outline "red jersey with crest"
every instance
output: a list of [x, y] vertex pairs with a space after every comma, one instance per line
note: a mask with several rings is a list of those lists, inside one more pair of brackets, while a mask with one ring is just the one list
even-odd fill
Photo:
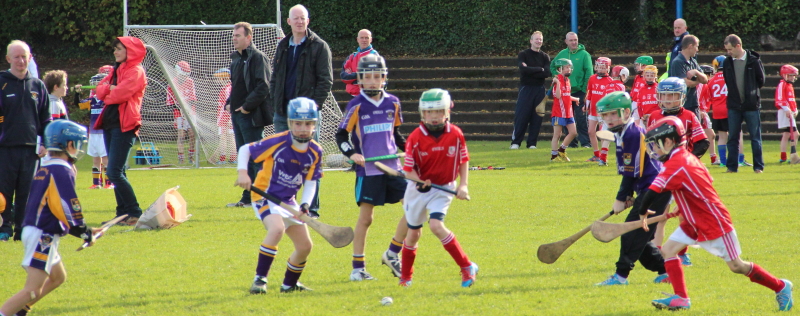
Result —
[[680, 226], [687, 235], [699, 242], [717, 239], [730, 232], [734, 229], [729, 212], [721, 201], [712, 184], [713, 180], [707, 169], [699, 159], [683, 148], [678, 148], [671, 153], [669, 160], [663, 164], [663, 169], [648, 188], [658, 193], [665, 191], [671, 191], [672, 195], [676, 202], [685, 221], [681, 222]]
[[[685, 129], [687, 132], [687, 147], [691, 152], [694, 143], [707, 139], [707, 137], [697, 117], [694, 113], [683, 108], [681, 108], [679, 112], [674, 116], [681, 120], [684, 124]], [[667, 116], [661, 111], [656, 111], [651, 113], [646, 126], [650, 126], [660, 119]]]
[[700, 99], [706, 101], [708, 110], [712, 111], [712, 119], [725, 119], [728, 117], [727, 108], [727, 98], [728, 90], [722, 72], [718, 72], [704, 85], [705, 87], [700, 95]]
[[598, 116], [596, 106], [595, 104], [607, 94], [616, 90], [609, 91], [609, 87], [613, 85], [613, 81], [610, 76], [606, 76], [592, 75], [588, 81], [586, 97], [586, 102], [590, 108], [589, 115], [594, 116]]
[[646, 85], [646, 82], [642, 75], [637, 74], [634, 79], [631, 92], [630, 95], [632, 99], [639, 93], [640, 89]]
[[406, 142], [406, 155], [403, 170], [407, 172], [416, 171], [421, 180], [430, 180], [433, 184], [444, 185], [455, 181], [458, 177], [460, 165], [470, 160], [464, 136], [460, 128], [448, 122], [444, 127], [443, 133], [438, 137], [434, 137], [422, 124], [410, 134]]
[[696, 95], [698, 100], [698, 107], [701, 111], [706, 112], [708, 112], [710, 108], [710, 105], [707, 99], [703, 95], [707, 87], [706, 84], [699, 83], [696, 87], [696, 91], [697, 91]]
[[572, 108], [571, 91], [571, 85], [569, 80], [562, 75], [560, 73], [556, 78], [558, 84], [556, 88], [554, 85], [554, 89], [559, 88], [561, 94], [561, 98], [554, 98], [553, 108], [551, 115], [553, 117], [568, 118], [572, 118], [574, 115]]
[[[188, 77], [182, 82], [178, 83], [178, 88], [180, 89], [181, 95], [185, 101], [197, 101], [197, 99], [194, 81]], [[166, 105], [173, 106], [174, 118], [177, 118], [182, 116], [176, 100], [173, 94], [172, 88], [168, 86], [167, 91]]]
[[618, 91], [625, 92], [627, 90], [624, 84], [621, 80], [616, 80], [612, 79], [612, 83], [608, 88], [607, 94]]
[[646, 83], [640, 88], [635, 97], [631, 95], [632, 101], [637, 103], [637, 110], [641, 119], [645, 115], [650, 114], [653, 112], [658, 112], [660, 109], [658, 105], [657, 96], [657, 83], [649, 84]]
[[795, 99], [793, 84], [781, 79], [776, 89], [775, 98], [775, 102], [776, 108], [780, 109], [785, 106], [789, 108], [793, 112], [797, 111], [797, 107]]

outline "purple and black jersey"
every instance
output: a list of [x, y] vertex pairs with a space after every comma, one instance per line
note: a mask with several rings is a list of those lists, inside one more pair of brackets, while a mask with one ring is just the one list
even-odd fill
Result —
[[[254, 186], [276, 197], [286, 204], [295, 205], [295, 196], [305, 181], [310, 180], [319, 180], [322, 176], [322, 168], [321, 163], [323, 151], [321, 145], [313, 140], [308, 143], [308, 147], [304, 152], [293, 147], [292, 138], [288, 130], [284, 132], [275, 134], [256, 142], [248, 144], [253, 161], [262, 164], [262, 168], [257, 174]], [[262, 198], [256, 193], [250, 193], [253, 202]]]
[[71, 227], [84, 225], [81, 206], [75, 190], [75, 174], [72, 168], [66, 161], [59, 159], [52, 159], [42, 163], [33, 180], [27, 205], [23, 226], [33, 226], [47, 233], [65, 236]]
[[626, 126], [622, 133], [615, 134], [617, 163], [618, 173], [624, 177], [631, 177], [635, 178], [634, 190], [639, 194], [648, 187], [658, 174], [662, 166], [661, 162], [650, 157], [646, 151], [645, 138], [645, 129], [636, 124], [631, 120]]
[[[350, 133], [355, 152], [360, 154], [367, 158], [397, 154], [398, 149], [395, 141], [394, 128], [402, 124], [401, 104], [396, 96], [383, 92], [383, 98], [379, 101], [375, 101], [362, 93], [356, 96], [348, 103], [346, 111], [339, 128], [346, 130]], [[356, 176], [371, 176], [384, 174], [376, 168], [374, 162], [366, 162], [366, 167], [356, 166]], [[400, 171], [402, 167], [399, 160], [395, 158], [379, 161], [387, 166]]]
[[103, 101], [99, 100], [95, 97], [91, 97], [89, 101], [90, 101], [90, 117], [89, 134], [102, 134], [104, 130], [100, 129], [94, 129], [96, 121], [99, 117], [102, 112], [104, 104]]

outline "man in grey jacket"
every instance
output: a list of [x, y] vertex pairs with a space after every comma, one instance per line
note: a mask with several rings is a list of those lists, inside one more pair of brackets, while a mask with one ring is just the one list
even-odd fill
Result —
[[[226, 107], [231, 114], [236, 146], [238, 148], [248, 143], [258, 141], [262, 136], [264, 126], [272, 124], [272, 109], [269, 104], [269, 88], [268, 83], [270, 75], [270, 70], [267, 58], [262, 52], [252, 45], [253, 28], [248, 22], [240, 22], [234, 25], [233, 40], [235, 50], [231, 55], [230, 69], [231, 73], [231, 90]], [[249, 207], [251, 202], [249, 190], [243, 190], [240, 201], [226, 205], [230, 207]], [[250, 162], [248, 174], [253, 182], [258, 168], [255, 163]]]
[[[289, 100], [299, 97], [306, 97], [314, 100], [321, 109], [330, 93], [333, 82], [331, 52], [328, 44], [315, 33], [308, 29], [309, 19], [308, 11], [304, 6], [297, 4], [290, 9], [287, 23], [291, 26], [292, 32], [291, 36], [284, 38], [278, 43], [273, 63], [273, 75], [270, 81], [270, 95], [274, 112], [273, 121], [276, 133], [288, 130], [286, 108]], [[316, 196], [309, 210], [312, 217], [318, 217], [319, 202]], [[317, 195], [320, 190], [319, 181], [317, 188]], [[317, 139], [319, 133], [315, 133]]]

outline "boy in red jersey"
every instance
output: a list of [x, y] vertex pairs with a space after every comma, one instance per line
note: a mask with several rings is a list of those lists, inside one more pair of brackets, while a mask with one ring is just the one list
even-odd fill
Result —
[[601, 149], [598, 146], [596, 135], [598, 128], [602, 121], [601, 117], [597, 114], [595, 103], [604, 97], [608, 92], [607, 88], [613, 84], [613, 81], [609, 75], [611, 68], [611, 62], [610, 58], [604, 57], [600, 57], [596, 60], [595, 67], [595, 75], [591, 76], [588, 82], [584, 112], [588, 112], [587, 116], [589, 137], [594, 153], [593, 157], [589, 158], [586, 162], [596, 162], [601, 166], [606, 166], [606, 160], [609, 142], [604, 140]]
[[[419, 107], [422, 124], [409, 135], [406, 144], [406, 156], [403, 169], [408, 179], [423, 180], [425, 184], [408, 183], [404, 197], [404, 209], [408, 227], [401, 258], [402, 262], [399, 285], [406, 287], [410, 286], [412, 277], [417, 245], [423, 224], [428, 218], [432, 233], [440, 239], [444, 247], [460, 267], [462, 278], [462, 287], [469, 287], [474, 283], [479, 267], [469, 260], [453, 233], [445, 227], [443, 221], [453, 198], [452, 194], [439, 190], [431, 190], [430, 184], [437, 184], [453, 189], [457, 192], [456, 198], [464, 200], [468, 197], [468, 180], [469, 158], [464, 136], [461, 129], [449, 122], [449, 111], [453, 104], [447, 91], [440, 89], [431, 89], [422, 94]], [[460, 178], [457, 187], [455, 179]]]
[[[717, 158], [715, 143], [716, 136], [712, 128], [712, 124], [708, 112], [710, 109], [710, 101], [705, 97], [704, 93], [708, 85], [699, 82], [696, 87], [698, 102], [698, 109], [697, 113], [701, 126], [709, 141], [709, 154], [712, 165], [719, 165]], [[712, 66], [706, 65], [701, 65], [700, 69], [708, 78], [712, 77], [715, 71]]]
[[[553, 107], [551, 115], [551, 123], [554, 130], [551, 145], [551, 162], [561, 161], [566, 162], [570, 161], [566, 154], [566, 149], [568, 145], [577, 135], [576, 127], [572, 109], [573, 102], [578, 102], [579, 99], [570, 95], [571, 87], [570, 82], [568, 79], [572, 71], [572, 62], [568, 59], [562, 58], [555, 61], [559, 74], [553, 82]], [[560, 146], [558, 145], [564, 126], [569, 131], [563, 142]]]
[[[780, 70], [781, 80], [776, 89], [775, 100], [775, 104], [778, 109], [777, 117], [779, 130], [782, 131], [783, 136], [781, 142], [781, 157], [779, 163], [787, 162], [787, 157], [786, 150], [787, 144], [791, 139], [793, 147], [798, 136], [795, 118], [798, 114], [797, 105], [795, 99], [793, 84], [797, 78], [798, 74], [798, 69], [791, 65], [783, 65]], [[790, 133], [795, 133], [794, 137]]]
[[678, 205], [684, 219], [662, 248], [662, 255], [665, 259], [665, 266], [676, 295], [661, 299], [653, 300], [652, 304], [660, 309], [689, 309], [691, 305], [687, 291], [682, 265], [677, 255], [678, 251], [690, 245], [698, 245], [710, 253], [723, 259], [732, 272], [748, 276], [752, 282], [762, 285], [776, 292], [776, 298], [780, 311], [789, 311], [793, 305], [792, 292], [792, 282], [778, 279], [756, 264], [744, 261], [740, 258], [741, 252], [736, 232], [733, 226], [729, 212], [721, 201], [712, 184], [712, 177], [703, 164], [682, 145], [686, 142], [686, 131], [681, 121], [676, 117], [666, 117], [652, 124], [645, 137], [650, 151], [655, 153], [664, 163], [662, 170], [646, 192], [640, 213], [643, 229], [649, 230], [646, 221], [647, 215], [654, 213], [648, 210], [656, 196], [663, 191], [671, 191]]
[[[174, 119], [174, 124], [178, 132], [177, 148], [179, 165], [184, 163], [184, 141], [188, 134], [189, 160], [193, 165], [195, 157], [195, 137], [188, 120], [182, 113], [180, 108], [174, 95], [170, 85], [167, 89], [166, 105], [173, 109]], [[190, 65], [185, 61], [179, 61], [175, 66], [175, 71], [177, 80], [176, 84], [183, 99], [191, 105], [191, 109], [184, 109], [192, 112], [184, 114], [195, 117], [195, 102], [197, 102], [197, 95], [193, 79], [190, 77], [191, 71]]]
[[644, 85], [637, 90], [635, 94], [631, 94], [632, 105], [635, 110], [634, 118], [639, 120], [640, 126], [646, 128], [647, 119], [651, 113], [659, 110], [657, 94], [658, 74], [658, 70], [656, 66], [648, 65], [643, 70]]
[[650, 56], [644, 55], [637, 58], [634, 63], [634, 70], [636, 73], [633, 84], [632, 89], [630, 94], [632, 99], [634, 99], [638, 93], [641, 88], [645, 86], [646, 82], [644, 75], [644, 71], [647, 65], [653, 65], [653, 58]]

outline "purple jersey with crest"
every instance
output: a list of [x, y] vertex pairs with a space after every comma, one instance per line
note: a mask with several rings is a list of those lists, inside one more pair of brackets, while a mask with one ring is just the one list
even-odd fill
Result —
[[617, 162], [618, 174], [627, 177], [633, 177], [636, 179], [634, 189], [638, 194], [643, 193], [642, 190], [647, 189], [658, 174], [662, 166], [661, 162], [656, 159], [651, 158], [646, 151], [645, 136], [645, 129], [631, 121], [626, 126], [622, 133], [617, 134], [615, 133]]
[[[323, 151], [321, 145], [312, 139], [309, 143], [308, 148], [304, 151], [300, 151], [292, 146], [292, 137], [288, 131], [272, 135], [257, 142], [250, 143], [249, 148], [253, 161], [262, 164], [262, 168], [257, 174], [254, 186], [276, 197], [286, 204], [295, 205], [295, 196], [305, 180], [319, 180], [322, 176], [322, 168], [321, 163]], [[263, 198], [254, 192], [250, 194], [253, 202]]]
[[90, 103], [90, 123], [88, 129], [90, 134], [102, 134], [104, 130], [100, 129], [94, 129], [95, 124], [102, 111], [104, 105], [103, 101], [99, 100], [95, 97], [91, 97], [80, 101], [81, 104]]
[[33, 226], [47, 233], [64, 236], [72, 226], [80, 226], [84, 225], [81, 206], [75, 190], [75, 175], [71, 166], [65, 161], [61, 159], [51, 159], [42, 163], [35, 176], [32, 183], [24, 218], [23, 226]]
[[[338, 128], [349, 131], [355, 152], [360, 154], [367, 158], [398, 154], [394, 136], [394, 128], [403, 124], [400, 101], [396, 96], [383, 92], [383, 97], [380, 101], [376, 101], [366, 96], [362, 92], [348, 103], [346, 112]], [[366, 167], [356, 166], [356, 176], [371, 176], [384, 174], [376, 168], [374, 162], [366, 162]], [[401, 170], [402, 166], [397, 158], [380, 160], [380, 162], [396, 170]]]

